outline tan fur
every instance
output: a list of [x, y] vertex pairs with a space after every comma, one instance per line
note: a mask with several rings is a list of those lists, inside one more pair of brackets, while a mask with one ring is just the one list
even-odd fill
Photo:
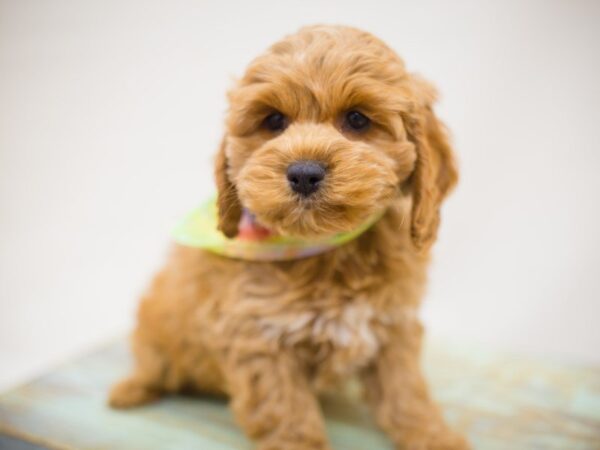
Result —
[[[375, 212], [384, 208], [385, 216], [359, 238], [336, 249], [314, 257], [286, 262], [248, 262], [220, 257], [201, 250], [177, 246], [142, 301], [133, 341], [137, 367], [131, 376], [113, 388], [109, 402], [116, 407], [127, 407], [153, 400], [161, 394], [190, 389], [208, 393], [229, 395], [236, 419], [261, 450], [329, 449], [316, 395], [350, 377], [359, 376], [378, 422], [399, 449], [466, 449], [467, 443], [447, 427], [429, 395], [419, 366], [422, 329], [416, 314], [423, 291], [429, 248], [437, 233], [440, 203], [455, 183], [457, 174], [445, 132], [431, 109], [436, 94], [426, 82], [406, 72], [398, 56], [374, 36], [349, 27], [307, 27], [279, 42], [253, 62], [231, 93], [226, 132], [216, 165], [221, 231], [232, 237], [236, 232], [242, 204], [254, 212], [261, 223], [287, 235], [316, 236], [354, 229]], [[318, 160], [328, 168], [324, 184], [310, 199], [302, 201], [290, 190], [285, 175], [288, 164], [300, 160]], [[365, 112], [374, 124], [364, 135], [348, 131], [342, 126], [343, 114], [351, 108]], [[290, 126], [281, 133], [272, 133], [260, 126], [265, 117], [276, 109], [290, 118]]]

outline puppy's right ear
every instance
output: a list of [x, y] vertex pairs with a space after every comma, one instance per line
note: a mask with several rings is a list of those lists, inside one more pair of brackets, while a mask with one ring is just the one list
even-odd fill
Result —
[[223, 138], [215, 162], [215, 176], [218, 192], [217, 200], [218, 216], [218, 229], [226, 236], [230, 238], [235, 237], [238, 233], [238, 226], [241, 216], [242, 210], [236, 188], [230, 180], [228, 172], [228, 159], [226, 155], [226, 138]]

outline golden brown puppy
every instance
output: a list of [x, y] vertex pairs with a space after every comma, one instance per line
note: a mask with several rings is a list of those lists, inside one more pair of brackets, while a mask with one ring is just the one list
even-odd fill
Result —
[[[420, 368], [422, 329], [416, 313], [423, 292], [429, 249], [437, 234], [440, 204], [457, 181], [457, 171], [445, 131], [431, 109], [436, 96], [430, 84], [407, 72], [401, 59], [381, 41], [366, 32], [346, 27], [318, 26], [305, 28], [281, 41], [251, 63], [246, 73], [229, 94], [230, 111], [216, 165], [220, 230], [229, 237], [236, 236], [243, 207], [253, 212], [262, 225], [280, 234], [313, 238], [352, 230], [380, 211], [384, 215], [369, 229], [351, 242], [316, 256], [291, 261], [263, 262], [236, 260], [189, 247], [176, 246], [165, 268], [159, 273], [142, 302], [133, 341], [136, 364], [134, 372], [112, 390], [109, 403], [115, 407], [130, 407], [153, 400], [162, 394], [188, 389], [229, 395], [236, 419], [261, 450], [329, 449], [316, 394], [349, 377], [359, 376], [378, 422], [399, 449], [466, 449], [468, 443], [448, 428], [430, 396]], [[319, 172], [302, 186], [288, 175], [291, 165], [308, 163]]]

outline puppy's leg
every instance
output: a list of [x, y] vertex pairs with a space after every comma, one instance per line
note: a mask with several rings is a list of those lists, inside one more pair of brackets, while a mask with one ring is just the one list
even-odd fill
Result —
[[311, 390], [304, 374], [292, 355], [282, 352], [254, 348], [238, 349], [228, 351], [225, 370], [232, 399], [231, 405], [238, 421], [248, 435], [257, 441], [259, 450], [325, 450], [330, 448], [327, 443], [322, 416], [315, 395]]
[[163, 391], [163, 382], [166, 366], [166, 362], [163, 355], [149, 344], [137, 341], [134, 346], [135, 367], [133, 373], [113, 386], [109, 395], [109, 405], [114, 408], [128, 408], [137, 406], [151, 402], [159, 398]]
[[392, 439], [398, 450], [462, 450], [469, 449], [468, 443], [459, 435], [453, 432], [445, 423], [441, 413], [429, 395], [427, 385], [420, 368], [420, 350], [423, 330], [418, 322], [403, 326], [389, 344], [381, 350], [377, 359], [365, 372], [363, 376], [365, 391], [374, 411], [377, 421], [381, 427]]

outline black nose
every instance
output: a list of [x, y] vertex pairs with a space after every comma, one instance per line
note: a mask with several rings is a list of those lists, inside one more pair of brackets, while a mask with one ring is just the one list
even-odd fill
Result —
[[310, 161], [300, 161], [290, 165], [287, 170], [287, 178], [292, 189], [299, 194], [303, 196], [308, 196], [318, 190], [319, 186], [325, 175], [325, 170], [323, 166], [316, 162]]

